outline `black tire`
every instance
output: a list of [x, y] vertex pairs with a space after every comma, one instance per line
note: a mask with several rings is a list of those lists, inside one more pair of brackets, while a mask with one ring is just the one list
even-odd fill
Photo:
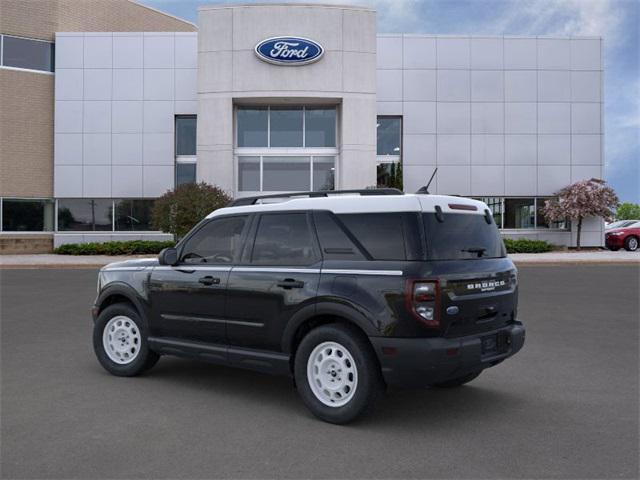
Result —
[[630, 251], [637, 251], [639, 246], [640, 241], [637, 237], [633, 236], [630, 236], [626, 238], [624, 242], [624, 246], [625, 250]]
[[[117, 376], [124, 376], [128, 377], [138, 375], [153, 367], [159, 358], [158, 354], [150, 350], [147, 343], [148, 329], [145, 319], [142, 318], [133, 306], [127, 303], [116, 303], [105, 308], [99, 315], [94, 325], [93, 338], [93, 344], [95, 353], [101, 365], [110, 373]], [[122, 364], [118, 363], [111, 359], [105, 350], [103, 339], [104, 330], [110, 320], [116, 317], [126, 317], [132, 320], [139, 331], [139, 339], [135, 346], [137, 353], [134, 359], [130, 363]]]
[[483, 371], [477, 371], [463, 376], [446, 381], [435, 384], [432, 386], [439, 388], [455, 388], [461, 386], [470, 382], [477, 378]]
[[[295, 379], [298, 391], [304, 403], [315, 416], [327, 422], [337, 424], [344, 424], [352, 421], [371, 412], [384, 390], [384, 385], [379, 364], [372, 348], [366, 337], [358, 330], [347, 325], [339, 324], [328, 324], [316, 328], [309, 332], [302, 340], [295, 355], [294, 370]], [[328, 406], [320, 400], [312, 390], [307, 374], [308, 359], [316, 347], [326, 342], [334, 342], [343, 346], [354, 361], [356, 372], [357, 384], [347, 403], [341, 406]]]

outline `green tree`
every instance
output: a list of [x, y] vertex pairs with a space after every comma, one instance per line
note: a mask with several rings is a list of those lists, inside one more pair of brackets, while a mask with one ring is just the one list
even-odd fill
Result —
[[640, 205], [629, 202], [622, 202], [616, 210], [616, 220], [640, 220]]
[[214, 210], [226, 206], [232, 199], [221, 189], [203, 182], [179, 185], [174, 191], [169, 191], [155, 201], [152, 217], [152, 223], [153, 227], [164, 232], [171, 233], [178, 238], [182, 238], [201, 220]]

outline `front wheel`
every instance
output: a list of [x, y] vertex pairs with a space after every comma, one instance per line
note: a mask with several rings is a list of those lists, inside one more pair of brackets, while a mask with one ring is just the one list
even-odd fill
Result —
[[147, 339], [147, 329], [145, 321], [131, 305], [124, 303], [118, 303], [109, 306], [102, 311], [94, 324], [93, 343], [95, 353], [101, 365], [110, 373], [117, 376], [136, 376], [151, 368], [159, 360], [159, 355], [148, 348]]
[[624, 246], [624, 248], [628, 251], [635, 251], [638, 249], [639, 243], [638, 238], [634, 236], [630, 236], [625, 239]]
[[305, 336], [300, 344], [295, 356], [294, 373], [297, 387], [302, 400], [314, 415], [327, 422], [338, 424], [345, 424], [371, 411], [384, 389], [384, 383], [382, 379], [379, 365], [372, 349], [365, 336], [353, 328], [339, 324], [329, 324], [314, 329]]

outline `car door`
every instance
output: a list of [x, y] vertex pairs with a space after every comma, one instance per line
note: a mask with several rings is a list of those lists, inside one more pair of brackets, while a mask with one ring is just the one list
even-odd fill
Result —
[[226, 344], [225, 312], [226, 290], [230, 271], [233, 264], [239, 258], [249, 222], [249, 215], [238, 215], [211, 219], [204, 223], [185, 239], [179, 248], [177, 266], [157, 266], [150, 275], [149, 296], [152, 330], [154, 335], [185, 340], [218, 344]]
[[283, 331], [289, 320], [297, 311], [314, 301], [317, 291], [320, 274], [321, 258], [310, 214], [306, 212], [262, 213], [257, 216], [246, 244], [240, 265], [233, 267], [229, 277], [226, 316], [229, 345], [265, 350], [279, 351]]

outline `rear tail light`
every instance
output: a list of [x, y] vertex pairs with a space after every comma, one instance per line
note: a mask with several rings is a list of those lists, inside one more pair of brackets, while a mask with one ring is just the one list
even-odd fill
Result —
[[407, 307], [414, 317], [423, 323], [430, 327], [439, 327], [440, 323], [439, 305], [440, 303], [440, 291], [438, 281], [417, 280], [408, 282], [406, 296]]

